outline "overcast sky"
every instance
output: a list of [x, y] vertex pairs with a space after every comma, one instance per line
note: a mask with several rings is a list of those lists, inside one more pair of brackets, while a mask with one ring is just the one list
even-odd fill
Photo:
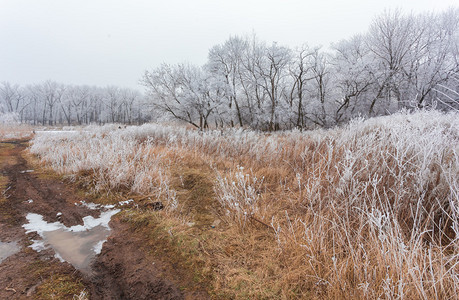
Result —
[[319, 45], [327, 46], [331, 43], [366, 31], [373, 18], [387, 9], [399, 8], [406, 12], [440, 11], [459, 5], [458, 0], [354, 0], [349, 1], [329, 0], [167, 0], [158, 1], [70, 0], [43, 1], [39, 0], [0, 0], [0, 81], [23, 84], [41, 82], [48, 79], [68, 84], [113, 85], [143, 89], [137, 84], [145, 69], [150, 69], [164, 62], [172, 63], [187, 62], [202, 64], [206, 61], [209, 48], [224, 41], [231, 35], [245, 35], [254, 32], [260, 39], [270, 43], [274, 41], [292, 47], [306, 43], [312, 46]]

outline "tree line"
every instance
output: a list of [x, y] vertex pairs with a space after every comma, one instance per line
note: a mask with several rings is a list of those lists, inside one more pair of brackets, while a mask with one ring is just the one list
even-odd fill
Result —
[[254, 36], [233, 36], [209, 50], [207, 63], [202, 66], [184, 63], [180, 64], [165, 64], [144, 73], [140, 82], [145, 88], [145, 95], [136, 90], [110, 86], [105, 88], [82, 85], [67, 85], [48, 80], [39, 84], [21, 86], [7, 82], [0, 83], [0, 113], [16, 116], [19, 121], [38, 125], [108, 123], [141, 123], [153, 120], [180, 120], [201, 129], [212, 127], [248, 127], [261, 130], [273, 130], [297, 128], [330, 127], [346, 122], [357, 116], [367, 117], [390, 114], [401, 109], [432, 107], [444, 110], [459, 109], [459, 9], [450, 9], [442, 13], [404, 14], [399, 11], [388, 11], [375, 18], [367, 32], [339, 42], [326, 49], [304, 45], [293, 49], [276, 43], [268, 44]]
[[55, 125], [60, 124], [73, 125], [113, 123], [139, 124], [150, 120], [150, 114], [144, 110], [144, 96], [137, 90], [112, 86], [102, 88], [84, 85], [67, 85], [48, 80], [39, 84], [23, 86], [6, 82], [0, 83], [0, 113], [8, 115], [14, 115], [18, 121], [35, 125]]
[[336, 43], [329, 49], [304, 45], [293, 49], [274, 43], [269, 45], [253, 36], [244, 37], [233, 36], [223, 43], [210, 48], [207, 64], [200, 66], [185, 64], [164, 64], [150, 71], [146, 71], [141, 80], [147, 91], [149, 102], [155, 109], [166, 117], [181, 120], [199, 128], [237, 126], [265, 130], [272, 130], [296, 128], [329, 127], [345, 122], [358, 115], [366, 117], [389, 114], [404, 108], [409, 109], [433, 106], [439, 109], [458, 109], [459, 73], [459, 9], [451, 9], [442, 13], [404, 14], [399, 11], [388, 11], [375, 18], [367, 32]]

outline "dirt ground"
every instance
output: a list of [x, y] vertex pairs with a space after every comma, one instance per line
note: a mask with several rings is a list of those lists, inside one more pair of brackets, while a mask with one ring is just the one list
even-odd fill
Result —
[[[200, 287], [196, 287], [186, 274], [187, 270], [169, 261], [167, 257], [160, 259], [152, 257], [144, 247], [141, 236], [132, 231], [128, 226], [115, 219], [110, 224], [112, 231], [100, 254], [94, 261], [91, 274], [84, 274], [73, 268], [70, 264], [60, 262], [54, 255], [53, 250], [35, 251], [30, 248], [31, 240], [39, 238], [36, 233], [26, 234], [22, 226], [26, 221], [25, 216], [29, 213], [41, 214], [47, 222], [61, 222], [68, 226], [83, 224], [82, 217], [90, 215], [97, 217], [99, 212], [74, 204], [84, 199], [75, 187], [65, 182], [58, 176], [46, 171], [34, 169], [25, 158], [24, 152], [27, 146], [27, 141], [9, 141], [0, 143], [1, 192], [0, 201], [0, 242], [17, 242], [21, 248], [19, 252], [7, 258], [0, 263], [0, 299], [72, 299], [83, 291], [89, 294], [89, 299], [205, 299], [210, 298], [207, 292]], [[61, 212], [61, 216], [56, 215]]]

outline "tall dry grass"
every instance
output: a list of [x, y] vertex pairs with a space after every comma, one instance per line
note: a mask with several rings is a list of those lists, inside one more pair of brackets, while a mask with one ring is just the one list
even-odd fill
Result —
[[33, 135], [33, 127], [25, 124], [13, 123], [15, 122], [9, 123], [1, 123], [0, 121], [0, 140], [4, 141], [8, 140], [23, 139], [28, 139], [32, 137]]
[[151, 195], [166, 202], [173, 213], [167, 217], [183, 218], [180, 200], [172, 186], [173, 176], [180, 176], [180, 167], [201, 162], [210, 166], [213, 173], [215, 206], [219, 207], [219, 218], [227, 225], [220, 228], [213, 242], [204, 241], [206, 256], [213, 267], [215, 288], [233, 297], [282, 298], [355, 298], [456, 299], [459, 288], [459, 113], [444, 114], [434, 111], [422, 111], [414, 113], [402, 112], [391, 116], [364, 120], [355, 120], [343, 128], [305, 132], [293, 131], [265, 134], [240, 129], [202, 132], [172, 126], [150, 125], [120, 129], [116, 126], [90, 127], [70, 135], [40, 133], [34, 139], [30, 150], [57, 171], [65, 174], [90, 175], [95, 190], [122, 190]]

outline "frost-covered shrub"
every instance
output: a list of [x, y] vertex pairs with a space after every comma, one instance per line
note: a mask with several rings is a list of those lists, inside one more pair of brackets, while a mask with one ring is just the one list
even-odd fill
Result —
[[260, 179], [255, 176], [244, 172], [244, 168], [239, 166], [236, 172], [225, 177], [217, 171], [216, 193], [216, 197], [224, 209], [227, 209], [226, 214], [232, 218], [238, 223], [240, 227], [244, 227], [248, 218], [252, 217], [257, 213], [258, 207], [258, 202], [261, 197], [261, 192], [263, 184], [263, 178]]
[[151, 143], [145, 140], [141, 145], [134, 134], [121, 133], [126, 129], [120, 130], [115, 124], [101, 127], [89, 127], [79, 131], [60, 132], [56, 131], [49, 132], [45, 131], [37, 132], [36, 136], [32, 142], [31, 152], [40, 156], [42, 160], [61, 173], [77, 176], [82, 173], [92, 175], [94, 184], [93, 188], [99, 191], [124, 190], [146, 194], [152, 194], [158, 197], [165, 197], [170, 200], [174, 200], [173, 191], [169, 189], [168, 160], [163, 153], [152, 151]]

